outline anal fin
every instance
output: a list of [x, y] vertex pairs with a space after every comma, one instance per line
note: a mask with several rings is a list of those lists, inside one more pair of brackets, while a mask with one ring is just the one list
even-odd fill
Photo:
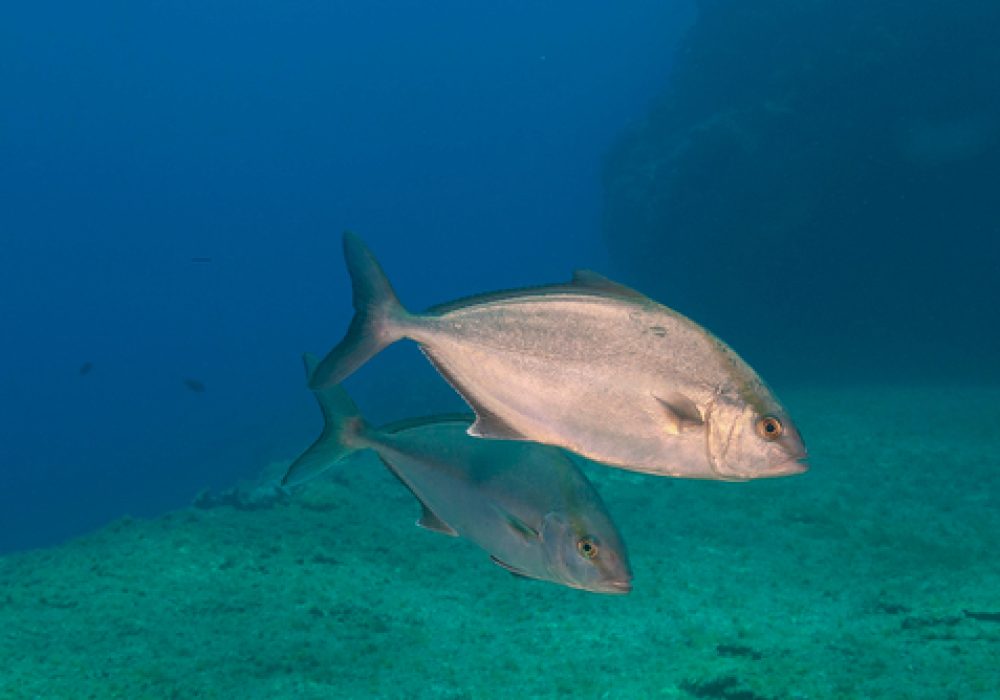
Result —
[[458, 533], [438, 516], [425, 504], [421, 502], [422, 510], [421, 516], [417, 522], [417, 525], [428, 530], [441, 533], [453, 537], [459, 537]]
[[526, 437], [495, 415], [480, 408], [475, 408], [476, 414], [476, 419], [466, 432], [471, 436], [483, 438], [509, 440], [517, 440], [524, 441]]
[[474, 421], [467, 431], [470, 436], [484, 438], [525, 441], [527, 438], [497, 416], [476, 403], [463, 388], [461, 383], [442, 361], [435, 357], [426, 346], [421, 345], [420, 349], [436, 370], [452, 387], [474, 411], [476, 416]]
[[490, 557], [491, 561], [515, 576], [528, 579], [537, 578], [520, 569], [504, 562], [495, 556], [491, 555]]
[[457, 531], [440, 518], [424, 501], [420, 495], [384, 455], [377, 453], [379, 458], [391, 473], [398, 479], [401, 484], [407, 488], [420, 504], [421, 508], [421, 516], [416, 522], [417, 526], [453, 537], [459, 537]]

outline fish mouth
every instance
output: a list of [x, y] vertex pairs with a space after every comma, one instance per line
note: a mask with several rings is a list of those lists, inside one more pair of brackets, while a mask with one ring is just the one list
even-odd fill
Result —
[[605, 584], [604, 592], [623, 595], [632, 592], [632, 585], [630, 581], [610, 581]]
[[806, 454], [800, 457], [791, 459], [778, 465], [774, 471], [779, 475], [794, 475], [806, 472], [809, 468]]

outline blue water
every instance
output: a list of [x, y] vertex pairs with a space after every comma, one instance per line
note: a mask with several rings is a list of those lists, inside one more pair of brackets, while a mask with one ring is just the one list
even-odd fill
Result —
[[[0, 367], [0, 551], [55, 543], [126, 513], [144, 515], [187, 504], [199, 489], [224, 487], [300, 450], [317, 426], [312, 399], [303, 389], [299, 355], [305, 350], [323, 353], [339, 338], [351, 312], [340, 247], [340, 230], [356, 228], [376, 251], [408, 305], [417, 308], [482, 290], [565, 279], [574, 267], [608, 268], [600, 224], [602, 158], [625, 127], [640, 120], [667, 80], [678, 39], [693, 14], [686, 3], [511, 2], [489, 7], [467, 2], [247, 3], [211, 0], [195, 3], [6, 4], [0, 11], [0, 71], [4, 75], [0, 125], [0, 322], [5, 330]], [[356, 381], [390, 390], [399, 374], [422, 373], [433, 401], [378, 402], [379, 391], [360, 392], [378, 419], [457, 405], [411, 348], [387, 356], [405, 364], [402, 372], [374, 370]], [[188, 377], [204, 383], [198, 394], [183, 383]]]

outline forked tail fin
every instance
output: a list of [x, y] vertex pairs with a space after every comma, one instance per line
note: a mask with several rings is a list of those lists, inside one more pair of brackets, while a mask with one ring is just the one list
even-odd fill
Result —
[[399, 322], [406, 319], [408, 315], [400, 303], [391, 285], [377, 261], [359, 237], [348, 230], [343, 237], [344, 256], [352, 282], [354, 317], [345, 336], [319, 364], [310, 378], [309, 387], [315, 391], [335, 386], [340, 383], [380, 351], [403, 337]]
[[[354, 402], [342, 387], [336, 385], [329, 388], [317, 390], [314, 394], [324, 418], [324, 426], [321, 434], [307, 450], [291, 464], [282, 480], [282, 486], [293, 486], [314, 478], [357, 450], [365, 447], [361, 440], [368, 427]], [[318, 363], [316, 356], [306, 354], [303, 358], [306, 370], [307, 380], [311, 379]]]

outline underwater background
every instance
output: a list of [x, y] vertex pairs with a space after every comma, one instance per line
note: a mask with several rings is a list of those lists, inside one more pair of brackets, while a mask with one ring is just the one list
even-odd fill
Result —
[[[0, 7], [0, 325], [0, 697], [7, 698], [802, 698], [996, 698], [1000, 685], [1000, 196], [1000, 4], [985, 0], [797, 0], [657, 2], [204, 2], [35, 3]], [[343, 335], [352, 313], [339, 233], [348, 227], [363, 236], [412, 310], [490, 290], [566, 280], [576, 267], [598, 270], [690, 316], [733, 346], [781, 396], [809, 445], [811, 471], [798, 477], [736, 484], [659, 478], [585, 464], [628, 544], [636, 579], [631, 595], [611, 598], [509, 576], [473, 546], [414, 528], [418, 504], [369, 454], [288, 496], [272, 483], [319, 432], [320, 417], [302, 376], [301, 352], [324, 352]], [[462, 402], [409, 343], [390, 348], [346, 383], [374, 423], [463, 408]]]

